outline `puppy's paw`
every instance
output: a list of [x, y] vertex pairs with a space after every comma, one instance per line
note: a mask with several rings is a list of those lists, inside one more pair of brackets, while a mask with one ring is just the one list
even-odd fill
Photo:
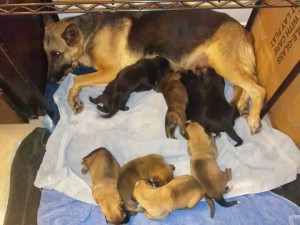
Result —
[[251, 134], [254, 134], [259, 132], [260, 131], [262, 124], [261, 126], [261, 121], [259, 115], [258, 116], [254, 115], [253, 117], [253, 114], [250, 114], [248, 118], [248, 122], [251, 132]]
[[124, 111], [128, 111], [129, 109], [129, 107], [127, 106], [125, 106], [120, 110]]
[[228, 167], [226, 169], [225, 167], [225, 172], [230, 173], [231, 173], [231, 169], [232, 168]]
[[226, 186], [225, 189], [225, 193], [226, 193], [232, 190], [233, 189], [233, 185], [229, 185], [231, 186]]

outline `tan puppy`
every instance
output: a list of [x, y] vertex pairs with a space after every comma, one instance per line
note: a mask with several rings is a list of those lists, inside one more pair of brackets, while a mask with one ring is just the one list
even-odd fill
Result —
[[224, 192], [231, 190], [232, 187], [226, 187], [227, 182], [231, 179], [231, 169], [227, 168], [224, 172], [219, 169], [216, 162], [217, 154], [217, 150], [214, 141], [205, 132], [204, 128], [195, 122], [188, 122], [187, 127], [187, 131], [189, 135], [188, 148], [189, 153], [191, 157], [190, 158], [191, 175], [197, 180], [204, 189], [208, 197], [215, 199], [219, 204], [225, 207], [228, 207], [238, 203], [237, 201], [226, 202], [223, 196]]
[[[137, 201], [145, 210], [145, 215], [150, 219], [162, 219], [168, 216], [169, 213], [175, 210], [179, 209], [188, 208], [192, 208], [205, 196], [205, 192], [196, 179], [189, 175], [184, 175], [175, 178], [165, 185], [157, 188], [152, 186], [148, 181], [142, 180], [138, 181], [135, 186], [134, 191], [134, 197]], [[213, 203], [211, 199], [210, 199], [209, 205], [211, 209], [211, 215], [215, 214], [214, 213]]]
[[120, 175], [118, 183], [118, 189], [122, 199], [126, 208], [134, 214], [134, 212], [144, 211], [142, 208], [138, 207], [136, 202], [132, 200], [133, 193], [134, 187], [137, 181], [142, 180], [147, 180], [153, 184], [151, 185], [158, 186], [164, 185], [167, 183], [173, 178], [173, 170], [176, 168], [172, 165], [170, 165], [166, 162], [164, 160], [162, 156], [154, 154], [151, 154], [146, 156], [137, 158], [125, 164], [121, 169]]
[[100, 207], [106, 219], [109, 223], [116, 224], [121, 224], [125, 219], [126, 215], [119, 193], [117, 189], [117, 181], [119, 176], [120, 168], [118, 163], [109, 151], [104, 148], [100, 148], [91, 152], [90, 154], [83, 158], [82, 163], [83, 167], [82, 169], [82, 173], [85, 174], [89, 171], [92, 181], [93, 185], [92, 190], [92, 194], [95, 200]]
[[181, 76], [179, 72], [174, 73], [169, 73], [164, 76], [159, 83], [159, 87], [158, 91], [162, 92], [168, 107], [168, 109], [165, 120], [165, 128], [167, 137], [175, 138], [174, 133], [176, 127], [179, 126], [181, 135], [187, 139], [188, 139], [188, 135], [185, 128], [186, 118], [185, 112], [186, 106], [188, 102], [188, 96], [186, 90], [184, 86], [180, 80]]

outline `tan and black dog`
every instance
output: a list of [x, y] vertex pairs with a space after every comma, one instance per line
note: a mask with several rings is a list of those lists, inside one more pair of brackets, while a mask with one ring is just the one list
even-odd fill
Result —
[[188, 148], [189, 153], [190, 157], [190, 164], [191, 174], [199, 183], [204, 189], [207, 196], [211, 198], [216, 200], [216, 202], [225, 207], [229, 207], [238, 203], [237, 201], [226, 202], [223, 196], [224, 193], [231, 190], [233, 187], [227, 187], [227, 182], [231, 180], [231, 169], [227, 168], [224, 172], [220, 170], [216, 162], [217, 155], [217, 151], [213, 137], [209, 137], [206, 133], [203, 127], [196, 122], [187, 122], [187, 131], [189, 135]]
[[178, 71], [175, 73], [169, 73], [162, 77], [159, 83], [158, 91], [163, 93], [164, 98], [167, 104], [168, 108], [165, 119], [165, 129], [167, 137], [175, 138], [174, 133], [177, 126], [179, 126], [181, 135], [187, 139], [188, 139], [188, 135], [185, 128], [186, 124], [186, 118], [185, 111], [188, 101], [188, 97], [187, 92], [184, 86], [180, 81], [181, 75]]
[[83, 166], [82, 171], [83, 174], [89, 173], [91, 177], [93, 185], [92, 188], [92, 194], [96, 202], [100, 207], [106, 219], [109, 223], [116, 224], [126, 223], [130, 217], [126, 213], [121, 199], [117, 187], [117, 183], [120, 171], [120, 167], [118, 163], [112, 155], [107, 149], [103, 148], [99, 148], [91, 152], [90, 154], [83, 158], [82, 163]]
[[[253, 45], [253, 37], [245, 28], [227, 14], [208, 10], [195, 10], [189, 11], [133, 12], [129, 13], [119, 12], [112, 13], [108, 12], [86, 14], [78, 17], [68, 18], [55, 23], [48, 19], [44, 37], [44, 46], [48, 59], [48, 78], [53, 81], [58, 81], [69, 72], [73, 71], [78, 64], [94, 67], [98, 72], [88, 75], [75, 77], [73, 87], [69, 90], [68, 102], [76, 114], [84, 108], [78, 97], [80, 90], [85, 87], [105, 84], [113, 80], [121, 69], [149, 55], [157, 54], [165, 57], [171, 61], [174, 68], [194, 69], [201, 60], [203, 55], [207, 56], [208, 64], [215, 69], [217, 73], [239, 87], [238, 91], [234, 92], [234, 100], [241, 114], [248, 109], [248, 101], [250, 96], [253, 104], [248, 118], [248, 122], [252, 133], [258, 132], [260, 128], [260, 113], [265, 95], [265, 90], [257, 84], [255, 55]], [[239, 97], [242, 89], [241, 99]]]
[[[152, 219], [162, 219], [168, 216], [169, 213], [175, 210], [187, 208], [192, 208], [205, 196], [205, 192], [196, 179], [189, 175], [185, 175], [176, 177], [167, 184], [161, 187], [153, 187], [149, 182], [145, 180], [141, 180], [136, 183], [133, 194], [135, 199], [144, 209], [145, 214], [147, 218]], [[211, 199], [207, 199], [211, 210], [211, 218], [214, 214], [214, 207], [213, 203]]]
[[119, 178], [118, 185], [118, 189], [125, 206], [129, 211], [134, 212], [138, 212], [143, 210], [139, 207], [137, 207], [137, 203], [134, 201], [132, 199], [134, 187], [137, 181], [142, 180], [148, 180], [154, 186], [160, 186], [164, 185], [170, 181], [173, 177], [173, 170], [176, 168], [172, 165], [169, 165], [163, 158], [161, 155], [151, 154], [143, 157], [139, 157], [135, 159], [130, 161], [123, 166], [122, 166]]

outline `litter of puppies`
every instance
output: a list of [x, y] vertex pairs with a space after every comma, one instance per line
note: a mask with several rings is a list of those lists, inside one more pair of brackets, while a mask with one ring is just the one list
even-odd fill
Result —
[[210, 217], [213, 218], [215, 213], [214, 200], [223, 207], [229, 207], [239, 203], [235, 201], [227, 202], [222, 195], [231, 190], [233, 186], [227, 186], [227, 182], [231, 180], [231, 168], [226, 168], [225, 172], [220, 170], [216, 162], [218, 153], [215, 143], [215, 134], [219, 135], [224, 131], [238, 143], [234, 146], [241, 145], [243, 141], [234, 131], [234, 120], [239, 116], [236, 108], [228, 103], [224, 96], [224, 79], [217, 74], [212, 68], [204, 68], [200, 75], [188, 70], [173, 71], [167, 59], [161, 56], [157, 56], [151, 59], [143, 59], [132, 65], [124, 68], [113, 81], [109, 83], [103, 93], [94, 99], [90, 98], [93, 103], [98, 104], [102, 102], [103, 106], [96, 105], [101, 112], [109, 113], [103, 117], [108, 118], [113, 116], [120, 110], [129, 110], [126, 105], [131, 93], [153, 89], [163, 94], [168, 107], [165, 120], [166, 138], [175, 138], [174, 133], [177, 125], [182, 136], [188, 139], [188, 153], [190, 157], [190, 175], [185, 175], [173, 178], [173, 171], [176, 165], [169, 165], [162, 156], [153, 154], [131, 160], [121, 167], [107, 149], [101, 148], [92, 152], [83, 159], [83, 173], [89, 172], [93, 182], [92, 190], [94, 199], [100, 207], [108, 222], [115, 224], [121, 224], [128, 220], [128, 215], [134, 216], [137, 212], [144, 212], [148, 219], [163, 219], [172, 211], [185, 208], [193, 208], [202, 198], [206, 199], [211, 211]]

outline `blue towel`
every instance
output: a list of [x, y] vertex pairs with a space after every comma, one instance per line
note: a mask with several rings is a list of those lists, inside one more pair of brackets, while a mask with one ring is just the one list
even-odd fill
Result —
[[[192, 209], [188, 209], [178, 210], [170, 213], [168, 217], [163, 220], [156, 221], [147, 219], [143, 213], [139, 213], [131, 218], [129, 225], [150, 225], [155, 224], [178, 225], [207, 225], [211, 224], [218, 225], [300, 225], [300, 207], [289, 201], [271, 192], [263, 192], [265, 193], [247, 195], [234, 198], [234, 200], [240, 201], [240, 204], [228, 208], [224, 208], [215, 203], [216, 211], [214, 219], [209, 219], [210, 212], [206, 202], [202, 201]], [[42, 196], [38, 216], [38, 224], [43, 225], [97, 225], [106, 224], [105, 219], [98, 206], [92, 205], [75, 200], [63, 194], [53, 190], [49, 190], [43, 189]]]

